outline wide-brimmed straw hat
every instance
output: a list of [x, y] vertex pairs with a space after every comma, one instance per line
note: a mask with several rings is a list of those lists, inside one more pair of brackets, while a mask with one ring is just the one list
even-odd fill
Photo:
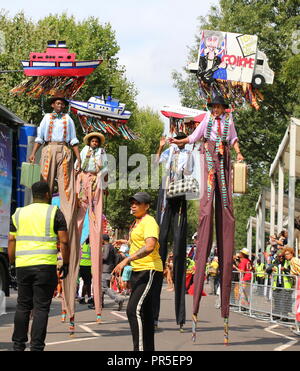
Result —
[[98, 132], [92, 132], [88, 134], [83, 138], [83, 140], [84, 144], [88, 145], [91, 138], [94, 137], [98, 137], [100, 141], [100, 142], [102, 146], [105, 142], [105, 138], [104, 135]]

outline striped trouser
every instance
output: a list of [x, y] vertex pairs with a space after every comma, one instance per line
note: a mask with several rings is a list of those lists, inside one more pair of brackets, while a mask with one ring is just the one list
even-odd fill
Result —
[[133, 340], [134, 351], [154, 351], [154, 326], [153, 305], [152, 298], [155, 294], [159, 295], [158, 291], [153, 289], [157, 284], [157, 282], [164, 273], [153, 270], [146, 270], [137, 272], [133, 270], [131, 278], [131, 293], [127, 307], [127, 314], [132, 334]]

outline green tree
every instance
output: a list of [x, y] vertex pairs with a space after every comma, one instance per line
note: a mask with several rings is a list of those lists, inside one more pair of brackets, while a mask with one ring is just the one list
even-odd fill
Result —
[[[127, 146], [128, 158], [135, 153], [145, 154], [148, 160], [150, 177], [150, 155], [156, 153], [160, 137], [163, 131], [163, 124], [158, 115], [148, 108], [139, 110], [136, 101], [137, 90], [132, 82], [127, 80], [125, 67], [119, 64], [118, 57], [119, 47], [111, 24], [102, 24], [98, 18], [90, 17], [82, 21], [77, 21], [74, 16], [69, 16], [65, 13], [61, 14], [50, 15], [36, 22], [26, 18], [22, 11], [11, 18], [3, 9], [0, 13], [0, 30], [5, 36], [5, 50], [0, 56], [0, 70], [13, 70], [21, 68], [21, 59], [28, 59], [30, 51], [44, 52], [48, 40], [65, 40], [70, 51], [75, 52], [77, 59], [96, 59], [103, 56], [103, 62], [87, 79], [85, 83], [76, 96], [76, 99], [85, 101], [95, 95], [107, 94], [110, 86], [113, 86], [113, 96], [126, 104], [126, 109], [133, 113], [128, 122], [130, 129], [140, 135], [140, 139], [133, 141], [127, 141], [122, 137], [114, 137], [106, 136], [106, 152], [115, 157], [118, 169], [120, 146]], [[19, 84], [24, 78], [23, 72], [19, 73], [0, 74], [1, 89], [0, 94], [0, 101], [12, 111], [25, 120], [38, 125], [42, 117], [42, 104], [41, 100], [32, 99], [25, 95], [15, 96], [9, 93], [10, 89]], [[128, 209], [128, 198], [139, 189], [117, 189], [111, 190], [105, 202], [105, 209], [112, 226], [121, 229], [127, 228], [130, 224]], [[77, 118], [73, 116], [77, 129], [77, 137], [82, 140], [83, 134]], [[156, 204], [157, 190], [146, 190], [152, 195], [154, 208]], [[46, 101], [44, 108], [46, 112], [50, 109]], [[134, 166], [128, 168], [129, 172], [133, 170]]]
[[[248, 217], [254, 214], [258, 196], [262, 188], [269, 185], [268, 172], [291, 116], [299, 115], [300, 105], [300, 97], [299, 93], [300, 79], [299, 68], [300, 62], [299, 41], [294, 39], [300, 24], [300, 9], [299, 0], [289, 0], [285, 1], [275, 0], [220, 0], [219, 6], [212, 6], [207, 17], [199, 17], [199, 29], [211, 29], [232, 32], [251, 34], [258, 36], [258, 48], [266, 53], [270, 67], [275, 73], [274, 84], [265, 86], [262, 90], [264, 97], [260, 110], [256, 111], [251, 108], [237, 110], [234, 114], [241, 150], [250, 166], [249, 189], [248, 194], [234, 198], [234, 203], [236, 219], [236, 248], [246, 247], [246, 225]], [[174, 71], [173, 75], [174, 83], [180, 94], [182, 104], [189, 107], [197, 108], [202, 107], [205, 102], [199, 98], [196, 78], [190, 74]], [[194, 47], [190, 49], [188, 61], [196, 61], [197, 51]], [[200, 44], [199, 33], [196, 37], [196, 46]]]

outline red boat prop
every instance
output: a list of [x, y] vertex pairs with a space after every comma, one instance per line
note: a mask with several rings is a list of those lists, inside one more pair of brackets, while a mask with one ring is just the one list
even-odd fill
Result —
[[56, 41], [48, 41], [48, 46], [45, 53], [30, 52], [30, 59], [21, 61], [25, 75], [31, 78], [25, 80], [19, 85], [11, 90], [11, 93], [20, 95], [24, 93], [34, 98], [39, 98], [42, 94], [47, 95], [54, 95], [61, 94], [68, 98], [72, 98], [78, 91], [84, 83], [87, 75], [89, 75], [102, 63], [103, 59], [83, 61], [76, 61], [76, 53], [70, 53], [66, 45], [65, 41], [59, 41], [56, 46]]

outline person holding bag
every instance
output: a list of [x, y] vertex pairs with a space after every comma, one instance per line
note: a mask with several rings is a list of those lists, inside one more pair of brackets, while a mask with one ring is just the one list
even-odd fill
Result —
[[125, 257], [114, 269], [112, 275], [120, 276], [125, 266], [131, 264], [132, 268], [131, 281], [130, 279], [131, 291], [127, 307], [127, 314], [132, 334], [134, 351], [154, 351], [154, 319], [152, 298], [160, 293], [154, 289], [163, 275], [163, 266], [161, 258], [159, 254], [159, 227], [154, 218], [148, 214], [151, 201], [150, 195], [145, 192], [139, 192], [130, 198], [130, 203], [131, 213], [135, 216], [135, 220], [130, 228], [129, 241], [121, 240], [115, 241], [115, 245], [120, 245], [123, 243], [128, 243], [130, 247], [129, 256]]
[[[169, 191], [168, 184], [174, 184], [178, 181], [183, 181], [193, 173], [194, 167], [193, 155], [191, 151], [185, 148], [185, 143], [173, 144], [168, 148], [163, 151], [164, 146], [167, 144], [167, 140], [164, 136], [160, 141], [160, 145], [157, 154], [157, 162], [165, 164], [166, 175], [162, 180], [159, 191], [157, 206], [156, 220], [159, 225], [161, 231], [159, 236], [160, 252], [163, 264], [165, 266], [168, 252], [168, 244], [169, 232], [172, 227], [173, 233], [173, 273], [175, 297], [175, 307], [176, 321], [179, 326], [181, 331], [186, 319], [185, 300], [186, 256], [187, 220], [187, 203], [185, 194], [178, 195], [174, 194], [173, 197], [169, 197]], [[154, 300], [155, 325], [158, 326], [160, 304], [156, 297]], [[180, 132], [175, 136], [176, 140], [186, 140], [187, 136], [184, 132]], [[161, 292], [163, 280], [161, 281], [156, 289]]]

